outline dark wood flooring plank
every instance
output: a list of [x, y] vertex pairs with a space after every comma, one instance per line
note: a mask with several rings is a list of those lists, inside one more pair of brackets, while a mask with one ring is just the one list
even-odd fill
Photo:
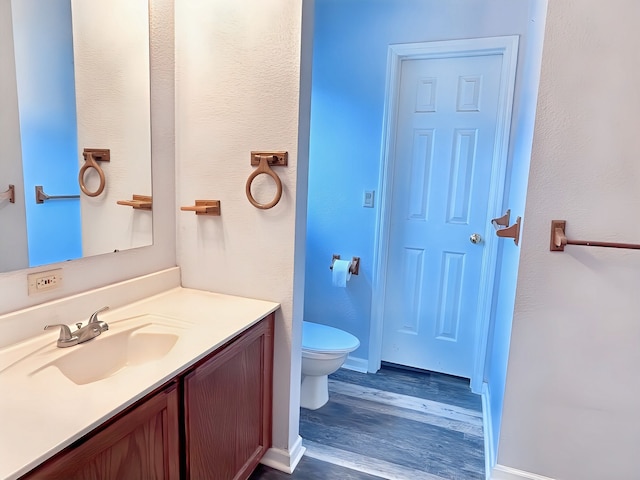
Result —
[[340, 393], [332, 392], [331, 400], [339, 404], [350, 405], [354, 407], [378, 414], [386, 414], [406, 418], [474, 436], [479, 437], [483, 437], [483, 430], [481, 422], [479, 423], [452, 419], [436, 414], [413, 410], [413, 409], [402, 408], [384, 403], [371, 401], [350, 395], [345, 395]]
[[416, 469], [443, 476], [448, 475], [456, 468], [482, 473], [484, 468], [483, 451], [483, 439], [431, 425], [393, 416], [373, 413], [331, 401], [319, 410], [314, 411], [303, 409], [301, 413], [300, 431], [302, 436], [312, 441]]
[[[322, 445], [333, 454], [348, 457], [353, 454], [360, 462], [369, 458], [380, 466], [396, 465], [452, 480], [484, 480], [484, 445], [478, 418], [455, 420], [444, 418], [445, 413], [435, 411], [436, 415], [444, 416], [441, 420], [434, 418], [434, 412], [411, 411], [394, 411], [396, 400], [391, 405], [372, 402], [370, 398], [359, 398], [350, 391], [348, 396], [330, 391], [330, 402], [316, 411], [301, 409], [300, 433], [304, 439], [318, 445]], [[413, 371], [384, 366], [377, 374], [365, 374], [341, 369], [329, 377], [338, 381], [463, 408], [482, 414], [481, 398], [470, 391], [468, 380], [430, 372]], [[317, 459], [304, 456], [292, 476], [260, 465], [249, 480], [379, 480], [383, 478]], [[358, 463], [343, 463], [358, 468]], [[331, 457], [321, 454], [324, 461]], [[425, 408], [416, 400], [420, 409]]]
[[465, 407], [460, 407], [437, 401], [391, 392], [381, 390], [374, 388], [344, 382], [333, 379], [329, 379], [329, 388], [332, 397], [337, 393], [351, 396], [355, 398], [374, 402], [392, 407], [437, 415], [447, 418], [462, 421], [476, 426], [482, 429], [482, 413]]
[[388, 367], [384, 367], [375, 374], [365, 374], [348, 370], [343, 368], [332, 374], [330, 378], [387, 391], [451, 404], [457, 406], [471, 409], [481, 412], [482, 408], [481, 397], [471, 392], [468, 380], [432, 372], [417, 372]]

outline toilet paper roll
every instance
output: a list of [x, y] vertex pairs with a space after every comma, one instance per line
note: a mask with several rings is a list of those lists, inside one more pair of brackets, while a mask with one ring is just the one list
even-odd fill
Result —
[[338, 287], [345, 287], [351, 276], [351, 273], [349, 272], [349, 268], [352, 262], [348, 260], [336, 260], [333, 264], [332, 275], [332, 282], [333, 286]]

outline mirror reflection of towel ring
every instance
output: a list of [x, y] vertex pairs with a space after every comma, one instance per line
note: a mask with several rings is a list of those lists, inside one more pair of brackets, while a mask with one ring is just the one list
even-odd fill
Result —
[[[81, 189], [84, 194], [91, 197], [95, 197], [101, 194], [105, 187], [106, 181], [104, 172], [96, 161], [92, 152], [85, 151], [83, 154], [85, 161], [79, 172], [78, 181]], [[100, 182], [98, 188], [93, 192], [87, 189], [84, 179], [85, 172], [92, 167], [98, 174], [100, 178]]]
[[[269, 167], [268, 160], [271, 157], [264, 155], [260, 155], [260, 159], [258, 167], [254, 170], [248, 178], [246, 184], [246, 195], [250, 203], [255, 207], [261, 209], [270, 209], [278, 203], [282, 195], [282, 184], [280, 179], [276, 173]], [[276, 184], [276, 194], [272, 201], [262, 204], [255, 200], [251, 193], [251, 185], [254, 179], [261, 174], [266, 174], [273, 178]]]

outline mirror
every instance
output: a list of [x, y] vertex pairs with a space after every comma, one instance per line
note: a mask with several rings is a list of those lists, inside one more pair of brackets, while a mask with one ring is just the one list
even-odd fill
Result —
[[[151, 154], [149, 42], [149, 8], [146, 0], [0, 0], [0, 69], [3, 73], [0, 83], [0, 220], [4, 237], [0, 242], [0, 272], [8, 271], [145, 246], [152, 245], [152, 210], [124, 205], [135, 196], [151, 196]], [[109, 162], [102, 155], [90, 154], [104, 175], [94, 168], [84, 168], [82, 179], [87, 188], [81, 190], [79, 174], [85, 163], [85, 149], [108, 149]], [[15, 188], [15, 203], [1, 196], [11, 183]], [[93, 197], [100, 189], [102, 175], [105, 189]], [[37, 186], [42, 193], [39, 202], [36, 196]]]

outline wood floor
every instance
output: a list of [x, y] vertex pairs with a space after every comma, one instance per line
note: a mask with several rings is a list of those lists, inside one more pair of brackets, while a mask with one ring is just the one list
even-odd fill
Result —
[[468, 380], [429, 372], [415, 372], [385, 366], [377, 374], [364, 374], [342, 369], [329, 377], [330, 401], [317, 411], [301, 409], [300, 435], [307, 450], [294, 473], [290, 475], [260, 465], [249, 480], [373, 480], [382, 479], [405, 480], [484, 480], [484, 454], [481, 399], [470, 392]]

